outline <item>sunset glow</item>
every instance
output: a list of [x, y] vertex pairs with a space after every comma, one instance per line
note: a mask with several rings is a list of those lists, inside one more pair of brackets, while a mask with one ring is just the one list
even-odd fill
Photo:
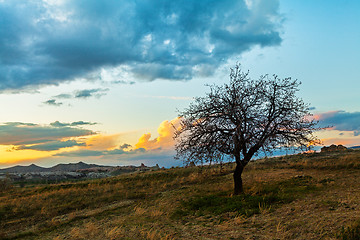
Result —
[[15, 151], [11, 149], [15, 146], [0, 145], [0, 152], [1, 156], [0, 160], [0, 164], [15, 164], [18, 162], [28, 162], [30, 163], [37, 160], [38, 159], [46, 157], [50, 157], [54, 154], [50, 152], [43, 152], [32, 150], [25, 150]]

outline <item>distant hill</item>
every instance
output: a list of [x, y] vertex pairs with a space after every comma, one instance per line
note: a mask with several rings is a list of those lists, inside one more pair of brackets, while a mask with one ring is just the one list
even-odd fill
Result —
[[84, 169], [93, 168], [106, 167], [104, 166], [93, 164], [87, 164], [83, 162], [78, 162], [78, 163], [60, 164], [57, 165], [47, 169], [49, 170], [47, 171], [74, 171]]
[[2, 169], [0, 169], [0, 173], [18, 173], [35, 172], [43, 172], [48, 171], [47, 168], [40, 167], [34, 164], [32, 164], [28, 166], [16, 166], [8, 168]]
[[28, 165], [30, 166], [16, 166], [8, 168], [0, 169], [0, 173], [17, 173], [38, 172], [54, 172], [58, 171], [69, 172], [83, 169], [107, 167], [108, 166], [104, 166], [93, 164], [87, 164], [83, 162], [77, 162], [79, 163], [59, 164], [58, 165], [48, 168], [40, 167], [34, 164]]

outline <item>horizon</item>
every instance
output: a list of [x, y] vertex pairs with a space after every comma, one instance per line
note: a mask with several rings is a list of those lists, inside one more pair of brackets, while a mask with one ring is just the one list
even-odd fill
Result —
[[[0, 170], [2, 170], [14, 167], [28, 167], [33, 165], [38, 167], [45, 168], [50, 168], [54, 167], [58, 165], [74, 164], [78, 164], [83, 163], [88, 165], [92, 165], [92, 164], [100, 166], [109, 167], [117, 167], [136, 166], [140, 166], [143, 164], [146, 166], [150, 166], [143, 163], [141, 163], [137, 165], [105, 165], [93, 163], [89, 163], [85, 161], [81, 160], [77, 162], [59, 163], [54, 164], [56, 165], [47, 166], [43, 166], [33, 163], [31, 163], [27, 165], [13, 165], [8, 167], [0, 168]], [[287, 156], [295, 155], [305, 153], [307, 153], [307, 151], [303, 151], [294, 149], [291, 150], [278, 149], [276, 150], [274, 155], [274, 153], [268, 156], [264, 153], [260, 153], [260, 156], [255, 157], [250, 161], [261, 160], [259, 159]], [[320, 153], [321, 151], [321, 146], [311, 146], [314, 148], [310, 150], [314, 152], [315, 153]], [[347, 147], [349, 149], [355, 149], [360, 148], [360, 144], [355, 146]], [[173, 167], [184, 167], [185, 165], [181, 164], [183, 165], [170, 166]], [[151, 166], [156, 166], [157, 164], [160, 168], [165, 166], [161, 166], [156, 163]], [[227, 160], [223, 162], [232, 162], [235, 160]], [[289, 154], [289, 151], [293, 152]], [[327, 146], [322, 146], [325, 147], [329, 147]], [[166, 168], [171, 168], [169, 167], [165, 167]], [[340, 143], [339, 146], [341, 145]], [[208, 164], [203, 164], [206, 165]]]
[[[58, 163], [55, 165], [48, 167], [41, 166], [34, 163], [32, 163], [28, 165], [16, 165], [4, 168], [0, 168], [0, 170], [2, 170], [14, 167], [24, 167], [35, 166], [43, 168], [51, 168], [60, 165], [74, 165], [79, 164], [94, 165], [105, 167], [118, 167], [133, 166], [137, 166], [135, 165], [125, 165], [121, 166], [117, 165], [105, 165], [97, 164], [87, 163], [83, 161], [80, 161], [78, 162], [62, 163]], [[140, 166], [143, 164], [141, 163], [139, 166]], [[153, 165], [156, 166], [157, 164]]]
[[82, 161], [91, 164], [115, 166], [139, 165], [172, 167], [182, 165], [181, 161], [174, 160], [173, 126], [179, 125], [178, 112], [188, 107], [194, 97], [203, 96], [208, 90], [207, 84], [221, 85], [228, 82], [230, 70], [238, 61], [244, 71], [249, 70], [252, 78], [256, 79], [265, 74], [276, 74], [281, 78], [291, 77], [302, 82], [298, 96], [310, 104], [309, 108], [315, 118], [324, 129], [315, 133], [325, 146], [329, 145], [360, 146], [360, 78], [360, 70], [357, 65], [360, 61], [360, 2], [353, 0], [344, 2], [314, 1], [291, 2], [283, 0], [259, 1], [246, 0], [218, 2], [195, 1], [162, 3], [143, 0], [135, 2], [127, 1], [112, 2], [53, 0], [21, 1], [0, 0], [0, 102], [2, 109], [0, 120], [0, 169], [18, 165], [34, 165], [46, 167]]

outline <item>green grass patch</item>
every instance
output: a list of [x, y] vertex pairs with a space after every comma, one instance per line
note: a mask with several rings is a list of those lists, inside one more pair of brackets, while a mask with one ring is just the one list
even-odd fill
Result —
[[318, 188], [315, 181], [309, 176], [301, 176], [274, 183], [264, 183], [259, 186], [256, 191], [250, 194], [229, 197], [230, 193], [229, 192], [225, 192], [203, 196], [196, 196], [182, 201], [178, 209], [174, 212], [173, 217], [178, 218], [189, 215], [206, 215], [210, 214], [215, 215], [220, 215], [229, 212], [236, 212], [247, 217], [260, 213], [264, 209], [271, 209], [271, 207], [279, 204], [288, 203], [306, 194], [314, 191]]
[[246, 195], [230, 197], [224, 196], [208, 195], [210, 196], [195, 197], [189, 200], [181, 202], [181, 209], [179, 209], [175, 212], [175, 216], [185, 216], [190, 214], [201, 215], [206, 215], [211, 213], [215, 215], [219, 215], [228, 212], [237, 212], [242, 215], [249, 216], [259, 213], [259, 206], [263, 206], [273, 202], [275, 202], [279, 199], [274, 199], [274, 196], [258, 196]]

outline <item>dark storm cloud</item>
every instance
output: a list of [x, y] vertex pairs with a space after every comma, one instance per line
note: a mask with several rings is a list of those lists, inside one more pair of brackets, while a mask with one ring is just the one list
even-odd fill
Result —
[[86, 144], [84, 143], [79, 143], [74, 140], [68, 140], [66, 141], [50, 141], [45, 143], [37, 144], [29, 146], [21, 145], [16, 147], [15, 150], [21, 150], [28, 149], [40, 151], [51, 151], [58, 150], [62, 148], [66, 148], [76, 146], [86, 146]]
[[85, 136], [96, 134], [93, 131], [85, 129], [73, 127], [66, 126], [60, 127], [55, 127], [47, 125], [40, 125], [31, 123], [9, 122], [0, 125], [0, 145], [26, 145], [38, 143], [45, 143], [51, 141], [59, 141], [63, 138]]
[[360, 133], [360, 112], [356, 112], [336, 111], [331, 111], [333, 112], [328, 112], [317, 115], [319, 120], [319, 124], [324, 127], [330, 126], [337, 130], [342, 131], [352, 131], [354, 132], [354, 136], [358, 136]]
[[91, 0], [65, 1], [56, 5], [41, 1], [18, 1], [6, 0], [0, 2], [0, 91], [37, 87], [72, 80], [78, 77], [85, 77], [102, 68], [124, 66], [140, 80], [170, 79], [175, 80], [190, 79], [196, 76], [211, 75], [213, 71], [230, 58], [239, 55], [256, 44], [262, 47], [278, 45], [282, 42], [278, 30], [282, 20], [278, 11], [278, 0], [246, 1], [252, 3], [248, 6], [244, 1], [226, 0], [222, 1], [212, 0], [171, 1], [165, 0], [113, 0], [105, 1]]

